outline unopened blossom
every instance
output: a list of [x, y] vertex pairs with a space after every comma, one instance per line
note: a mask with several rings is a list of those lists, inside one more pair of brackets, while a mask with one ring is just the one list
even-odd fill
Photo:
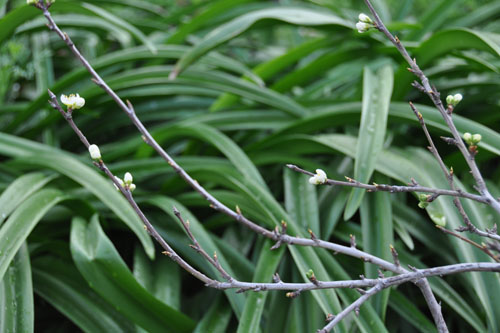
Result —
[[472, 142], [475, 144], [479, 143], [481, 141], [482, 137], [482, 135], [480, 134], [473, 134], [472, 137]]
[[460, 94], [456, 94], [454, 95], [448, 95], [446, 99], [447, 104], [453, 106], [454, 108], [454, 106], [458, 105], [463, 98], [464, 97]]
[[128, 185], [132, 184], [133, 178], [130, 172], [126, 172], [124, 176], [124, 183]]
[[467, 132], [463, 134], [463, 138], [466, 143], [470, 145], [477, 145], [482, 139], [482, 135], [480, 134], [472, 134]]
[[358, 18], [360, 22], [369, 23], [373, 23], [373, 22], [369, 16], [363, 13], [360, 13], [358, 17]]
[[316, 174], [309, 179], [309, 183], [315, 185], [323, 184], [326, 183], [327, 179], [327, 175], [326, 174], [323, 170], [319, 169], [316, 169]]
[[[125, 186], [125, 184], [123, 180], [116, 176], [114, 176], [115, 180], [123, 187]], [[114, 183], [112, 184], [114, 185], [115, 189], [119, 191], [120, 190], [118, 186]]]
[[66, 105], [68, 108], [75, 109], [79, 109], [85, 105], [85, 99], [79, 96], [81, 95], [77, 94], [73, 94], [67, 95], [62, 94], [60, 98], [62, 103]]
[[101, 158], [101, 154], [98, 146], [94, 144], [91, 144], [88, 149], [92, 159], [95, 160], [100, 160]]
[[372, 20], [369, 16], [363, 13], [360, 13], [358, 17], [359, 21], [356, 24], [356, 29], [357, 29], [359, 33], [363, 33], [369, 30], [370, 29], [375, 27], [375, 25]]

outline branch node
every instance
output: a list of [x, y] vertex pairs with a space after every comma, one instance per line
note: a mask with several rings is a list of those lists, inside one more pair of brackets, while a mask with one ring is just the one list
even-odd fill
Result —
[[297, 290], [292, 292], [287, 292], [285, 297], [292, 298], [292, 299], [298, 297], [300, 294], [301, 290]]
[[408, 267], [411, 271], [416, 272], [417, 270], [418, 269], [413, 266], [408, 264]]
[[352, 234], [350, 234], [350, 244], [351, 248], [356, 248], [356, 239], [354, 235]]
[[366, 291], [364, 289], [360, 288], [355, 288], [357, 292], [358, 291], [361, 295], [365, 295], [366, 293]]
[[318, 242], [318, 239], [314, 233], [311, 229], [308, 229], [308, 233], [310, 234], [311, 241], [312, 240], [316, 242]]
[[392, 244], [390, 246], [390, 250], [393, 257], [394, 264], [398, 267], [400, 267], [400, 263], [398, 255], [398, 253]]

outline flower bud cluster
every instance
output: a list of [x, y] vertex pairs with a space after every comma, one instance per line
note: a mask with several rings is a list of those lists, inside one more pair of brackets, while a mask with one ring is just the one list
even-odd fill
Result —
[[463, 136], [464, 141], [470, 146], [474, 146], [478, 144], [481, 140], [482, 138], [481, 134], [472, 134], [468, 132], [465, 132]]
[[446, 99], [446, 103], [450, 106], [454, 107], [459, 104], [463, 97], [461, 94], [456, 94], [454, 95], [448, 95]]
[[372, 28], [375, 28], [375, 24], [374, 23], [370, 17], [363, 13], [360, 13], [358, 17], [359, 21], [356, 23], [356, 27], [359, 33], [363, 33], [367, 31]]
[[[131, 182], [133, 182], [133, 178], [130, 172], [126, 172], [124, 175], [124, 179], [123, 180], [120, 178], [116, 176], [115, 175], [115, 179], [120, 185], [126, 189], [130, 189], [128, 190], [133, 191], [136, 189], [136, 185]], [[116, 190], [120, 190], [119, 189], [116, 185], [117, 184], [112, 184], [115, 186]]]

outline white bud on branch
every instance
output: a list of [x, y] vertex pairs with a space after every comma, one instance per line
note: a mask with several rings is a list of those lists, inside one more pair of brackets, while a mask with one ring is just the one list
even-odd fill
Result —
[[74, 109], [78, 109], [82, 108], [85, 104], [85, 99], [79, 96], [81, 95], [77, 94], [70, 94], [69, 96], [62, 94], [60, 98], [62, 103], [66, 105], [69, 108]]
[[126, 172], [124, 176], [124, 180], [125, 184], [129, 185], [132, 184], [133, 178], [130, 172]]
[[359, 33], [363, 33], [369, 30], [370, 29], [375, 27], [375, 25], [372, 20], [369, 16], [363, 13], [360, 13], [358, 17], [359, 21], [356, 24], [356, 29], [357, 29]]
[[369, 16], [363, 13], [360, 13], [358, 17], [358, 18], [360, 22], [369, 23], [373, 23], [373, 22]]
[[452, 106], [454, 107], [460, 103], [460, 102], [463, 98], [464, 97], [460, 94], [456, 94], [454, 95], [448, 95], [446, 99], [447, 104]]
[[91, 144], [88, 149], [92, 159], [95, 160], [100, 160], [101, 158], [101, 154], [98, 146], [94, 144]]
[[482, 135], [480, 134], [472, 134], [467, 132], [463, 134], [463, 138], [465, 142], [469, 145], [474, 146], [478, 144], [482, 139]]
[[316, 169], [316, 174], [309, 179], [309, 183], [315, 185], [323, 184], [326, 183], [327, 179], [327, 175], [326, 174], [323, 170], [319, 169]]

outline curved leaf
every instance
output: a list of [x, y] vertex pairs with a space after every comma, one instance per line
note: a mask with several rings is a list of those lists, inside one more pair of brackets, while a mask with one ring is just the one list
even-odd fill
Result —
[[0, 238], [2, 241], [0, 244], [0, 278], [4, 278], [3, 277], [12, 260], [28, 236], [36, 225], [51, 208], [61, 201], [66, 197], [59, 191], [52, 189], [43, 189], [26, 199], [12, 214], [2, 226], [0, 230]]
[[0, 196], [0, 226], [5, 219], [9, 216], [12, 211], [27, 198], [33, 193], [55, 178], [55, 176], [47, 176], [41, 173], [36, 172], [32, 173], [26, 174], [18, 178], [13, 182], [9, 186]]
[[177, 63], [170, 77], [174, 78], [198, 58], [214, 48], [228, 40], [237, 36], [242, 33], [259, 20], [268, 19], [273, 19], [299, 25], [335, 25], [349, 28], [353, 28], [353, 24], [338, 17], [332, 14], [317, 11], [306, 8], [288, 7], [281, 7], [264, 9], [251, 12], [236, 18], [229, 22], [224, 24], [213, 30], [199, 43], [183, 56]]
[[[382, 149], [383, 143], [385, 138], [387, 119], [392, 92], [393, 82], [393, 73], [391, 65], [386, 65], [375, 74], [370, 69], [365, 68], [363, 83], [363, 103], [361, 115], [361, 121], [357, 144], [354, 172], [354, 179], [363, 183], [368, 183], [374, 170], [377, 157]], [[344, 214], [344, 220], [349, 220], [355, 213], [359, 207], [363, 198], [365, 191], [358, 188], [353, 188], [347, 202]]]
[[111, 242], [103, 232], [96, 215], [89, 224], [81, 218], [74, 218], [72, 222], [70, 242], [73, 259], [78, 269], [93, 289], [107, 301], [115, 306], [117, 310], [145, 329], [151, 332], [190, 332], [194, 327], [194, 323], [189, 317], [159, 301], [145, 290], [135, 279]]
[[64, 261], [55, 257], [46, 256], [33, 261], [33, 276], [35, 292], [66, 316], [81, 329], [86, 332], [117, 332], [132, 331], [134, 327], [130, 321], [119, 313], [111, 305], [107, 303], [94, 292], [83, 279], [72, 263]]
[[34, 332], [34, 310], [33, 293], [30, 262], [28, 248], [24, 242], [16, 254], [2, 280], [0, 280], [0, 332]]

